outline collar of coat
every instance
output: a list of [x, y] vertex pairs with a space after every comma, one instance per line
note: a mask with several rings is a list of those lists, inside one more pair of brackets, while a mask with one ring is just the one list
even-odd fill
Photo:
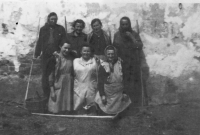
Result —
[[82, 37], [86, 36], [86, 34], [82, 32], [81, 33], [81, 34], [77, 36], [75, 35], [75, 31], [72, 32], [68, 34], [73, 37]]
[[94, 58], [90, 58], [88, 61], [84, 61], [82, 57], [80, 58], [79, 59], [79, 64], [83, 65], [81, 66], [86, 66], [90, 64], [92, 64], [96, 61], [95, 60]]
[[52, 26], [47, 23], [46, 22], [44, 28], [47, 29], [53, 28], [54, 29], [60, 26], [61, 25], [56, 24], [53, 26]]
[[[107, 45], [110, 45], [111, 44], [110, 37], [104, 30], [101, 30], [105, 39]], [[93, 30], [92, 32], [88, 34], [87, 38], [87, 42], [90, 42], [91, 39], [93, 34], [94, 34]]]

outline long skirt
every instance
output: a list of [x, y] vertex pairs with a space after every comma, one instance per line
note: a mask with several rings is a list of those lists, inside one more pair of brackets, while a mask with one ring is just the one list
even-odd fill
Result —
[[87, 110], [88, 109], [92, 106], [96, 105], [95, 104], [95, 100], [97, 89], [96, 91], [97, 87], [97, 83], [96, 82], [80, 83], [76, 81], [74, 83], [74, 110], [77, 110], [81, 108], [82, 107]]
[[56, 97], [55, 100], [51, 98], [51, 94], [53, 93], [50, 93], [50, 96], [48, 106], [48, 110], [53, 113], [57, 113], [63, 111], [72, 111], [73, 109], [73, 77], [69, 74], [63, 74], [65, 75], [61, 75], [58, 81], [54, 84], [55, 88], [55, 93]]
[[127, 108], [131, 103], [131, 101], [129, 97], [128, 95], [127, 97], [127, 94], [125, 99], [125, 94], [123, 94], [123, 85], [120, 83], [113, 83], [111, 84], [105, 84], [105, 95], [107, 99], [107, 103], [104, 105], [102, 102], [99, 92], [98, 92], [96, 97], [95, 100], [96, 102], [99, 106], [102, 111], [108, 114], [116, 114], [121, 112]]

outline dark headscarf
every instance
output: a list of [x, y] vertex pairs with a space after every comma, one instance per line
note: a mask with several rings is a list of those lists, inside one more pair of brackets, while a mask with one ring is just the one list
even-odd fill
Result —
[[127, 30], [126, 31], [132, 32], [134, 30], [132, 30], [130, 18], [129, 18], [125, 16], [121, 18], [120, 21], [120, 25], [119, 30], [120, 32], [124, 32], [121, 27], [121, 24], [122, 20], [127, 20], [129, 24], [129, 26]]

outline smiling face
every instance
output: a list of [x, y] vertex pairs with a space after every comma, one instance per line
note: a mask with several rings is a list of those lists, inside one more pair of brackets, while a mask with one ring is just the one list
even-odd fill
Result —
[[99, 22], [100, 21], [97, 21], [92, 24], [92, 28], [94, 32], [99, 32], [101, 30], [102, 26]]
[[91, 48], [89, 47], [83, 47], [81, 51], [81, 55], [84, 60], [89, 60], [91, 56], [92, 52], [91, 53]]
[[68, 55], [71, 50], [71, 45], [66, 43], [64, 43], [64, 44], [61, 48], [61, 52], [63, 56], [68, 56]]
[[106, 53], [106, 55], [108, 62], [113, 62], [115, 58], [115, 51], [113, 50], [107, 50]]
[[56, 24], [58, 19], [56, 15], [52, 15], [54, 16], [50, 16], [49, 19], [49, 24], [53, 26]]
[[75, 33], [79, 35], [80, 34], [82, 33], [83, 28], [83, 24], [81, 23], [76, 23], [74, 29]]

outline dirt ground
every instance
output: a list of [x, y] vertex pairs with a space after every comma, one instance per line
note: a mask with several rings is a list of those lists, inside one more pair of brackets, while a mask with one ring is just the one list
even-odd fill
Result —
[[200, 135], [200, 101], [185, 102], [180, 104], [168, 105], [150, 106], [145, 109], [134, 108], [127, 110], [127, 112], [123, 114], [116, 119], [112, 120], [85, 118], [66, 118], [58, 117], [40, 116], [32, 115], [26, 110], [22, 108], [20, 104], [15, 103], [7, 101], [0, 100], [0, 135]]

